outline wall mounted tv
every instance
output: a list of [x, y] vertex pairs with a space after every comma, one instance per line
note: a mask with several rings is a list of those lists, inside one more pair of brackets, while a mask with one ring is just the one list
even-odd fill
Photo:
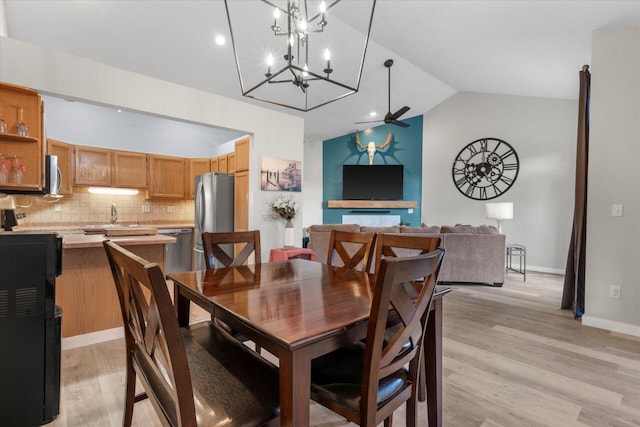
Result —
[[343, 165], [343, 200], [403, 200], [403, 165]]

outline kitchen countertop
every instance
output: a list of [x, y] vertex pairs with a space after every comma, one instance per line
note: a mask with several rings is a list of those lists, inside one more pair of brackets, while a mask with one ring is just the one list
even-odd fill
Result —
[[176, 238], [168, 236], [162, 235], [125, 236], [116, 236], [108, 238], [103, 235], [86, 235], [78, 233], [59, 233], [63, 240], [63, 248], [68, 249], [102, 247], [105, 240], [110, 240], [119, 245], [125, 246], [140, 245], [170, 244], [176, 242]]
[[[58, 224], [36, 225], [21, 225], [13, 228], [16, 231], [60, 231], [58, 232], [73, 231], [82, 232], [83, 227], [84, 228], [95, 226], [106, 225], [104, 224]], [[143, 227], [148, 228], [148, 227], [160, 229], [185, 228], [194, 228], [194, 223], [141, 223], [136, 225], [139, 227]], [[123, 223], [116, 223], [116, 226], [134, 226], [133, 224]]]

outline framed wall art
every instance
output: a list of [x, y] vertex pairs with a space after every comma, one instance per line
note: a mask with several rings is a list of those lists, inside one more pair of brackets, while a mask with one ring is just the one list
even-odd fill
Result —
[[299, 161], [262, 157], [261, 162], [261, 190], [268, 191], [286, 191], [301, 192], [301, 179], [302, 175], [301, 162]]

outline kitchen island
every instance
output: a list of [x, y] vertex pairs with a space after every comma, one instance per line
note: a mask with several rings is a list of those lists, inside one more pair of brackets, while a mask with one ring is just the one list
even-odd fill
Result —
[[63, 254], [62, 275], [57, 279], [56, 290], [56, 304], [63, 308], [62, 328], [62, 337], [66, 338], [89, 334], [86, 338], [89, 343], [122, 336], [122, 318], [117, 294], [107, 257], [102, 242], [108, 239], [151, 262], [158, 263], [164, 270], [165, 245], [174, 243], [176, 238], [160, 235], [106, 237], [102, 235], [87, 235], [69, 230], [58, 232], [63, 239]]

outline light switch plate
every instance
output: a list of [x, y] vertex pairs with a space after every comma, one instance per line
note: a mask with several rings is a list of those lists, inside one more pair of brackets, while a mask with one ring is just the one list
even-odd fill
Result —
[[167, 206], [167, 212], [175, 212], [175, 207], [173, 206]]
[[613, 204], [612, 206], [612, 210], [611, 215], [615, 217], [622, 217], [623, 215], [623, 205], [621, 204]]
[[150, 206], [148, 205], [142, 205], [142, 212], [150, 212]]
[[57, 212], [61, 212], [62, 209], [61, 204], [55, 204], [54, 207], [54, 211]]
[[413, 212], [413, 208], [408, 208], [407, 212], [408, 214], [412, 214]]

